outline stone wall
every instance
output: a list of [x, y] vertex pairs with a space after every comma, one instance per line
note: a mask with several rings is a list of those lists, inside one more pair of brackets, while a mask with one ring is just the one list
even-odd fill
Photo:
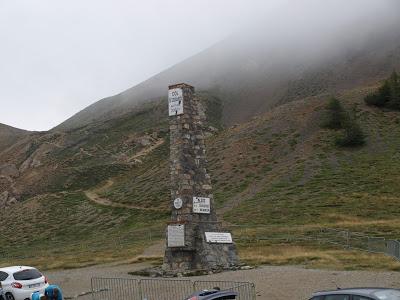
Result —
[[[221, 226], [218, 222], [214, 205], [210, 175], [207, 172], [207, 164], [205, 144], [205, 137], [202, 129], [206, 120], [202, 104], [195, 96], [194, 88], [186, 84], [171, 85], [169, 90], [181, 89], [183, 93], [183, 114], [170, 116], [170, 167], [171, 189], [171, 207], [172, 213], [171, 224], [181, 224], [185, 226], [185, 247], [166, 247], [164, 269], [178, 271], [200, 269], [226, 269], [238, 263], [234, 244], [216, 244], [206, 243], [204, 232], [221, 232]], [[204, 197], [210, 199], [210, 213], [193, 213], [193, 197]], [[182, 208], [176, 208], [173, 202], [179, 198], [182, 202]]]

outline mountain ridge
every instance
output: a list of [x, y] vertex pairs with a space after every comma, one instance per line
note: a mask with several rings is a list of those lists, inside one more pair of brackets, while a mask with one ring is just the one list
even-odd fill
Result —
[[[244, 34], [231, 37], [191, 57], [129, 89], [114, 96], [105, 98], [85, 108], [52, 130], [66, 130], [88, 124], [94, 121], [112, 119], [134, 109], [142, 103], [165, 97], [170, 83], [185, 82], [194, 86], [198, 91], [210, 91], [223, 100], [224, 111], [223, 120], [226, 126], [242, 122], [279, 104], [324, 92], [333, 92], [341, 87], [346, 89], [368, 78], [375, 80], [382, 79], [394, 69], [399, 68], [400, 46], [400, 36], [397, 31], [400, 21], [397, 20], [385, 30], [371, 29], [371, 25], [361, 33], [353, 29], [343, 38], [336, 32], [327, 31], [326, 36], [310, 36], [308, 31], [301, 32], [298, 37], [286, 32], [289, 42], [268, 43], [267, 38], [276, 39], [275, 35], [261, 32], [248, 37]], [[314, 87], [308, 93], [298, 94], [299, 85], [304, 91], [304, 86]], [[322, 44], [314, 48], [309, 44], [318, 41]]]

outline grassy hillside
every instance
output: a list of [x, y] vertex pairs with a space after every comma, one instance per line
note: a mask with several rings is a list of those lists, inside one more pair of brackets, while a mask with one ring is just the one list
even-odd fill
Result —
[[[206, 104], [208, 118], [213, 127], [221, 129], [217, 132], [209, 131], [207, 141], [208, 157], [219, 214], [227, 225], [267, 225], [262, 229], [252, 229], [247, 234], [256, 234], [260, 230], [268, 237], [281, 237], [288, 231], [311, 235], [323, 227], [333, 227], [393, 238], [400, 237], [399, 205], [400, 151], [400, 113], [366, 107], [362, 98], [377, 87], [378, 83], [349, 90], [336, 95], [348, 109], [355, 109], [358, 120], [367, 137], [366, 145], [359, 148], [338, 148], [334, 142], [336, 132], [320, 127], [330, 95], [324, 94], [283, 105], [246, 123], [224, 129], [221, 124], [221, 100], [206, 93], [200, 95]], [[168, 157], [169, 145], [165, 98], [136, 112], [111, 121], [90, 125], [64, 133], [43, 133], [12, 154], [18, 169], [30, 158], [42, 162], [37, 166], [32, 164], [15, 179], [14, 186], [21, 189], [21, 203], [7, 209], [0, 221], [4, 253], [20, 256], [30, 249], [40, 257], [32, 261], [45, 267], [70, 267], [107, 261], [126, 259], [139, 255], [145, 247], [160, 239], [166, 222], [169, 218]], [[399, 265], [388, 258], [335, 249], [310, 242], [299, 242], [282, 246], [278, 240], [252, 244], [239, 244], [240, 253], [245, 260], [255, 263], [285, 264], [302, 263], [312, 266], [338, 268], [359, 268], [398, 269]], [[6, 264], [22, 260], [4, 257], [1, 261]], [[155, 235], [149, 237], [151, 227]], [[53, 258], [45, 261], [44, 256]]]
[[8, 147], [15, 143], [17, 140], [23, 137], [28, 134], [28, 132], [24, 130], [22, 130], [5, 125], [0, 123], [0, 152], [4, 150]]

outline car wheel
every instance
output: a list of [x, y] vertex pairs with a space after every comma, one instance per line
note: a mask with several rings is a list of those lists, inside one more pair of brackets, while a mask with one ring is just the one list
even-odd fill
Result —
[[15, 300], [14, 296], [10, 293], [6, 293], [6, 300]]

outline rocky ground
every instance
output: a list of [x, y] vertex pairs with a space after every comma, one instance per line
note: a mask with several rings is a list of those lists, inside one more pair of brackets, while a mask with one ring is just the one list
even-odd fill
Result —
[[[388, 287], [399, 287], [400, 283], [400, 272], [378, 272], [356, 271], [337, 271], [305, 269], [300, 266], [265, 266], [254, 269], [228, 272], [199, 277], [191, 277], [192, 280], [241, 281], [248, 281], [252, 282], [256, 285], [257, 299], [264, 300], [284, 299], [301, 300], [308, 299], [313, 291], [328, 289], [335, 289], [337, 285], [342, 288], [349, 287], [377, 286]], [[67, 297], [72, 297], [83, 292], [90, 290], [90, 278], [95, 277], [129, 277], [128, 272], [141, 269], [147, 266], [143, 263], [141, 264], [113, 264], [89, 267], [88, 268], [57, 271], [53, 271], [46, 273], [50, 281], [61, 285]]]

